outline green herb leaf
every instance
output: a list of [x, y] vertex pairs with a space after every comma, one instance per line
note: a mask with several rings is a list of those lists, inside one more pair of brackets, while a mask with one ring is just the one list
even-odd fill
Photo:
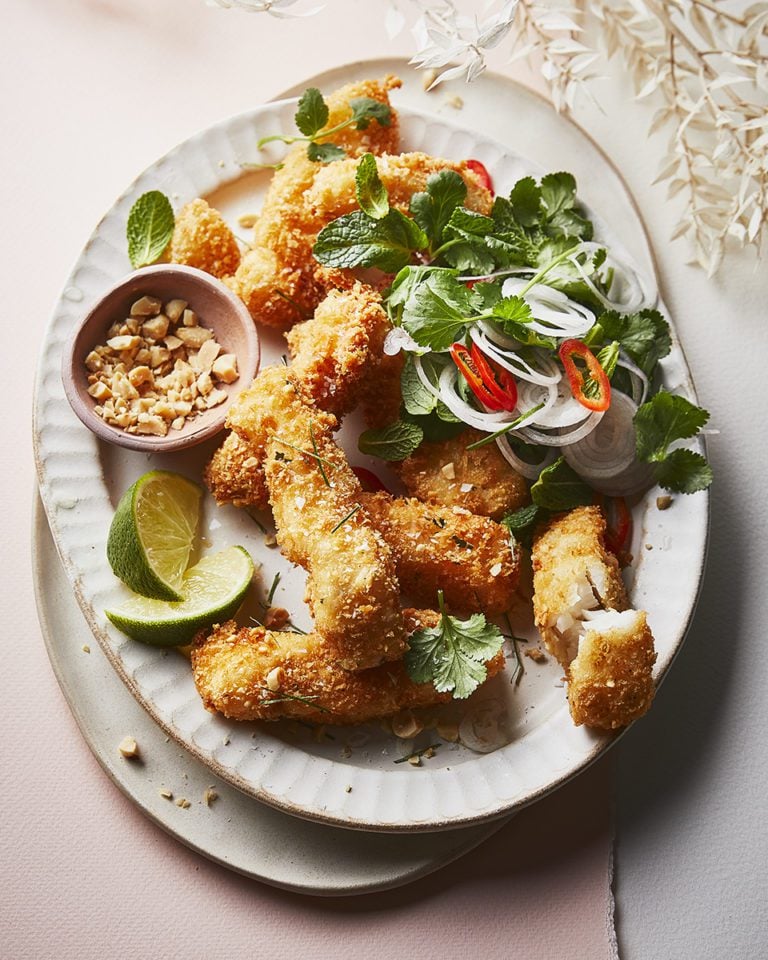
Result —
[[530, 549], [534, 530], [537, 524], [549, 515], [549, 511], [537, 504], [533, 503], [508, 513], [502, 518], [501, 522], [510, 532], [518, 542]]
[[710, 486], [713, 480], [713, 473], [712, 469], [704, 457], [696, 452], [682, 448], [671, 451], [655, 468], [655, 479], [664, 488], [674, 492], [688, 494], [703, 490]]
[[671, 338], [669, 324], [657, 310], [643, 310], [635, 313], [622, 315], [615, 311], [608, 311], [599, 316], [595, 325], [584, 340], [589, 345], [616, 340], [629, 357], [639, 366], [648, 377], [653, 377], [658, 361], [669, 354], [671, 347]]
[[175, 220], [173, 209], [169, 200], [162, 192], [155, 190], [143, 194], [135, 202], [130, 210], [127, 225], [128, 256], [133, 267], [137, 268], [151, 264], [158, 260], [164, 252], [170, 241], [174, 230]]
[[542, 189], [537, 186], [534, 178], [529, 176], [523, 178], [516, 182], [509, 196], [514, 218], [519, 224], [525, 227], [532, 227], [539, 221], [542, 209]]
[[382, 429], [376, 430], [368, 430], [361, 434], [358, 441], [358, 448], [362, 453], [388, 461], [400, 461], [409, 456], [421, 444], [423, 437], [423, 432], [417, 425], [399, 420]]
[[474, 614], [466, 621], [447, 615], [444, 608], [442, 593], [438, 593], [441, 615], [439, 623], [434, 628], [424, 628], [412, 634], [409, 640], [409, 650], [405, 657], [405, 664], [409, 677], [416, 683], [432, 682], [438, 692], [451, 691], [455, 699], [466, 699], [487, 677], [486, 662], [498, 653], [503, 643], [503, 637], [498, 627], [489, 623], [482, 614]]
[[352, 110], [352, 118], [358, 130], [366, 129], [374, 118], [381, 126], [390, 127], [392, 115], [390, 105], [374, 99], [366, 97], [360, 97], [350, 99], [349, 105]]
[[542, 471], [538, 479], [531, 488], [531, 497], [534, 504], [552, 511], [570, 510], [578, 506], [591, 504], [594, 499], [594, 492], [574, 471], [561, 456]]
[[420, 345], [429, 347], [436, 351], [445, 350], [462, 335], [468, 321], [473, 316], [477, 302], [471, 291], [451, 274], [440, 271], [432, 274], [414, 290], [403, 311], [402, 325]]
[[376, 267], [387, 273], [395, 273], [408, 264], [414, 251], [424, 249], [427, 245], [427, 238], [415, 222], [395, 209], [390, 209], [389, 213], [380, 220], [374, 220], [362, 211], [355, 211], [332, 221], [321, 230], [313, 249], [314, 255], [319, 262], [327, 266], [346, 268], [359, 266]]
[[[403, 403], [407, 412], [413, 415], [428, 415], [437, 409], [439, 400], [426, 387], [418, 375], [413, 355], [407, 355], [401, 376], [401, 388]], [[436, 355], [427, 354], [420, 359], [423, 371], [428, 381], [437, 389], [438, 380], [445, 363]]]
[[429, 176], [426, 186], [426, 191], [414, 194], [410, 203], [411, 215], [428, 237], [431, 250], [436, 250], [442, 242], [443, 233], [455, 210], [464, 202], [467, 192], [466, 184], [459, 174], [451, 170], [444, 170]]
[[[504, 297], [494, 304], [492, 312], [494, 316], [504, 321], [510, 321], [515, 324], [524, 323], [531, 323], [532, 317], [530, 305], [520, 297], [515, 295]], [[501, 326], [506, 330], [506, 324], [502, 322]]]
[[297, 127], [303, 135], [312, 139], [325, 127], [329, 118], [329, 109], [319, 89], [315, 88], [308, 88], [300, 98], [294, 120]]
[[634, 418], [638, 458], [648, 462], [660, 462], [666, 458], [669, 445], [674, 441], [694, 437], [710, 418], [708, 412], [684, 398], [665, 391], [661, 391], [639, 408]]
[[596, 354], [596, 358], [609, 380], [612, 378], [616, 368], [619, 354], [619, 345], [618, 341], [613, 341], [604, 347]]
[[366, 215], [376, 220], [380, 220], [387, 216], [390, 209], [387, 189], [379, 178], [375, 157], [370, 153], [364, 155], [358, 164], [356, 172], [356, 193], [359, 206]]
[[345, 150], [333, 143], [322, 143], [310, 142], [307, 148], [307, 156], [313, 162], [330, 163], [343, 158], [346, 156]]

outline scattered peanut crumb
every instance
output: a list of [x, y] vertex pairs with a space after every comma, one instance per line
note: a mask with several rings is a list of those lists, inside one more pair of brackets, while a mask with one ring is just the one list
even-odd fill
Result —
[[421, 766], [421, 757], [417, 755], [413, 755], [408, 758], [408, 763], [413, 766]]
[[264, 620], [264, 626], [268, 629], [280, 629], [287, 624], [290, 619], [290, 614], [285, 608], [277, 607], [270, 607], [267, 611]]
[[173, 795], [171, 791], [166, 788], [159, 790], [159, 795], [163, 798], [169, 800], [173, 799]]
[[82, 646], [82, 651], [85, 653], [89, 654], [91, 652], [90, 647], [87, 643]]
[[129, 759], [137, 758], [140, 752], [136, 739], [130, 736], [125, 736], [119, 745], [118, 749], [122, 756]]
[[450, 480], [455, 479], [455, 467], [453, 462], [448, 462], [441, 467], [441, 472], [445, 478]]
[[537, 663], [546, 662], [547, 658], [545, 653], [538, 647], [527, 647], [524, 651], [524, 655], [528, 657]]
[[353, 788], [352, 787], [351, 785], [347, 785], [345, 788], [345, 792], [347, 793], [351, 793]]
[[[278, 692], [281, 688], [284, 672], [282, 666], [278, 666], [269, 672], [266, 678], [266, 685], [271, 692]], [[265, 622], [265, 626], [269, 626], [269, 624]]]
[[644, 546], [647, 551], [649, 551], [653, 549], [653, 545], [649, 543], [645, 543], [645, 545]]
[[249, 213], [251, 214], [242, 214], [237, 218], [237, 222], [240, 227], [247, 229], [253, 228], [256, 224], [258, 220], [258, 214]]
[[446, 104], [456, 110], [460, 110], [463, 109], [464, 103], [463, 99], [459, 95], [455, 95], [446, 99]]
[[663, 495], [656, 498], [656, 505], [659, 510], [664, 510], [668, 509], [671, 505], [673, 501], [672, 497], [668, 495]]
[[203, 799], [207, 807], [211, 807], [214, 802], [220, 797], [216, 790], [212, 788], [208, 788], [203, 795]]
[[459, 738], [459, 729], [456, 723], [448, 721], [438, 721], [436, 728], [437, 734], [444, 740], [451, 742], [457, 742]]
[[181, 797], [176, 800], [176, 806], [180, 808], [185, 809], [189, 808], [191, 805], [190, 801], [185, 798]]

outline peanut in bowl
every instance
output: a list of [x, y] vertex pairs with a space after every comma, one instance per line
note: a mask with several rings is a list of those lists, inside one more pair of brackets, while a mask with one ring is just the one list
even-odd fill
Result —
[[228, 405], [256, 374], [260, 357], [260, 343], [254, 324], [244, 304], [223, 283], [198, 269], [179, 265], [163, 264], [140, 269], [119, 281], [91, 309], [69, 340], [62, 359], [62, 378], [67, 399], [80, 420], [103, 441], [146, 452], [170, 452], [190, 447], [218, 433], [224, 426]]

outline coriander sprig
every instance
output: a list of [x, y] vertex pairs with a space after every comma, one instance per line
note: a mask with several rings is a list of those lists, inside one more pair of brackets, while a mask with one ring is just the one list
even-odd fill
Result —
[[353, 126], [360, 131], [366, 129], [373, 120], [386, 127], [391, 124], [392, 116], [391, 109], [388, 104], [369, 97], [359, 97], [350, 99], [349, 104], [351, 114], [349, 118], [331, 127], [326, 128], [330, 114], [328, 105], [319, 89], [313, 87], [306, 90], [300, 99], [294, 119], [301, 135], [270, 135], [260, 138], [256, 146], [260, 150], [270, 142], [279, 142], [289, 145], [301, 142], [307, 143], [307, 157], [314, 162], [328, 163], [346, 156], [346, 151], [340, 146], [332, 142], [328, 142], [328, 138], [343, 130]]

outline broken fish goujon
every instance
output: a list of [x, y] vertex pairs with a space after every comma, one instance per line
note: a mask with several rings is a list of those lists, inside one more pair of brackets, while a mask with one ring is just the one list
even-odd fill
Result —
[[405, 636], [393, 553], [378, 532], [371, 527], [358, 503], [362, 490], [341, 449], [331, 440], [338, 421], [303, 400], [286, 367], [270, 367], [261, 372], [251, 387], [241, 395], [231, 409], [228, 424], [263, 452], [266, 482], [276, 526], [276, 537], [285, 557], [308, 570], [306, 598], [318, 631], [336, 650], [337, 663], [345, 669], [358, 670], [401, 657], [405, 649]]
[[[300, 635], [288, 632], [271, 632], [261, 628], [240, 628], [231, 620], [196, 639], [191, 655], [195, 684], [206, 708], [236, 720], [296, 718], [325, 724], [355, 724], [393, 715], [405, 709], [428, 706], [450, 701], [451, 693], [438, 693], [431, 683], [417, 684], [410, 679], [401, 660], [354, 673], [341, 669], [335, 646], [318, 634]], [[404, 614], [407, 633], [437, 624], [440, 615], [432, 611], [405, 610]], [[504, 656], [500, 653], [486, 664], [489, 678], [503, 669]]]
[[[245, 303], [255, 321], [285, 330], [311, 312], [325, 291], [313, 276], [317, 265], [312, 256], [312, 246], [322, 224], [318, 224], [306, 204], [305, 195], [322, 165], [308, 159], [306, 143], [291, 147], [284, 160], [282, 169], [275, 172], [254, 230], [252, 249], [245, 253], [237, 270], [226, 282]], [[389, 126], [374, 120], [362, 131], [350, 126], [333, 135], [332, 140], [354, 158], [369, 153], [396, 153], [399, 148], [399, 124], [396, 112], [392, 111]], [[401, 85], [396, 77], [388, 76], [379, 81], [361, 81], [341, 88], [328, 96], [329, 118], [325, 129], [329, 129], [351, 117], [350, 99], [368, 97], [389, 105], [389, 91]]]
[[652, 670], [656, 657], [645, 613], [628, 609], [628, 600], [616, 558], [604, 546], [606, 523], [599, 507], [586, 506], [555, 516], [536, 533], [532, 550], [534, 589], [533, 601], [535, 621], [548, 649], [566, 670], [568, 681], [568, 700], [574, 723], [615, 730], [644, 714], [652, 702], [654, 690]]

